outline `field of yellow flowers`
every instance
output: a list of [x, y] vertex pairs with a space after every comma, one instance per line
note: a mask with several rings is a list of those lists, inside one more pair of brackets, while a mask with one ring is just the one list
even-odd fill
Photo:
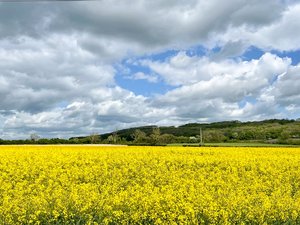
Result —
[[111, 147], [89, 146], [1, 146], [0, 151], [0, 224], [300, 224], [300, 149], [294, 148], [241, 148], [227, 147], [211, 148], [207, 147], [195, 148], [173, 147]]

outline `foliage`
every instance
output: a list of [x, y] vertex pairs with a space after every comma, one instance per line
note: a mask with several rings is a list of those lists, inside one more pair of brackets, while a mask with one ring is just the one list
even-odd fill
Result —
[[147, 142], [147, 137], [146, 133], [140, 130], [141, 129], [136, 129], [132, 135], [134, 142], [135, 143], [143, 143]]
[[300, 153], [298, 149], [292, 148], [220, 148], [137, 147], [35, 146], [1, 146], [0, 151], [0, 224], [157, 224], [300, 224], [300, 178], [299, 173]]
[[97, 133], [93, 133], [89, 136], [90, 142], [91, 144], [95, 144], [100, 143], [100, 135]]
[[[28, 140], [0, 140], [0, 144], [102, 144], [111, 144], [156, 145], [164, 145], [172, 143], [195, 143], [200, 142], [199, 135], [200, 128], [202, 128], [204, 142], [213, 143], [224, 143], [233, 142], [237, 143], [246, 142], [251, 142], [277, 144], [291, 144], [298, 145], [300, 141], [300, 121], [288, 120], [265, 120], [267, 121], [249, 122], [229, 121], [207, 124], [188, 124], [177, 127], [162, 127], [150, 126], [120, 130], [110, 133], [98, 135], [96, 133], [86, 137], [73, 137], [68, 140], [55, 138], [54, 139], [36, 138], [31, 138]], [[39, 137], [36, 133], [35, 137]]]
[[[273, 120], [257, 121], [251, 122], [229, 121], [206, 124], [196, 124], [198, 123], [188, 124], [177, 127], [169, 126], [171, 127], [159, 127], [159, 135], [154, 135], [153, 130], [158, 129], [158, 127], [150, 126], [126, 129], [118, 131], [119, 136], [127, 140], [129, 144], [132, 140], [135, 144], [139, 143], [151, 145], [160, 145], [166, 142], [161, 141], [159, 137], [165, 134], [172, 135], [171, 141], [166, 143], [192, 143], [196, 140], [190, 137], [199, 137], [199, 129], [202, 127], [204, 142], [216, 143], [229, 142], [237, 142], [254, 141], [262, 143], [282, 143], [289, 144], [298, 143], [293, 139], [300, 138], [300, 121], [288, 120], [281, 120], [271, 119]], [[146, 135], [143, 141], [138, 141], [134, 138], [136, 129]], [[101, 138], [106, 138], [108, 134], [103, 134]]]

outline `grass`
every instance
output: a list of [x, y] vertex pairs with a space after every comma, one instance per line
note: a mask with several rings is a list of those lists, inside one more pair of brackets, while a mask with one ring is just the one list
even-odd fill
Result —
[[[237, 143], [204, 143], [204, 146], [211, 147], [300, 147], [299, 145], [295, 145], [277, 144], [260, 143], [246, 142], [241, 142]], [[199, 146], [199, 143], [175, 143], [174, 144], [170, 144], [167, 146]]]

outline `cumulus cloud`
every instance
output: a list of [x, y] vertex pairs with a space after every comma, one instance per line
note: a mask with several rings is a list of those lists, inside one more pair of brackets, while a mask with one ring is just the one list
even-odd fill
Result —
[[[251, 79], [256, 79], [253, 83], [259, 90], [259, 82], [261, 84], [270, 82], [274, 75], [279, 74], [285, 71], [287, 67], [291, 62], [289, 59], [282, 59], [274, 55], [267, 53], [260, 58], [259, 60], [245, 61], [229, 59], [225, 59], [221, 61], [217, 61], [213, 60], [208, 57], [190, 56], [185, 52], [181, 50], [178, 54], [164, 62], [145, 60], [141, 60], [140, 64], [147, 66], [158, 74], [170, 85], [186, 85], [182, 88], [193, 88], [188, 84], [194, 84], [203, 81], [202, 83], [212, 82], [216, 86], [221, 85], [222, 90], [227, 91], [226, 85], [236, 85], [230, 81], [238, 80], [251, 83]], [[232, 91], [238, 88], [242, 89], [246, 91], [243, 87], [236, 86]], [[211, 88], [208, 84], [207, 89]], [[226, 79], [230, 79], [227, 82]], [[197, 88], [198, 91], [201, 91]]]
[[[130, 92], [118, 87], [94, 91], [95, 97], [94, 101], [90, 100], [80, 101], [75, 101], [63, 107], [57, 107], [50, 110], [44, 111], [37, 113], [33, 113], [21, 111], [6, 117], [2, 129], [6, 133], [3, 137], [8, 137], [19, 132], [17, 137], [28, 138], [29, 133], [36, 132], [44, 137], [68, 137], [76, 135], [86, 135], [95, 132], [102, 133], [111, 131], [117, 129], [127, 128], [132, 126], [145, 125], [150, 123], [154, 124], [162, 118], [168, 118], [168, 123], [172, 123], [172, 112], [167, 110], [151, 107], [144, 96], [137, 96]], [[96, 97], [98, 93], [99, 98]]]
[[299, 91], [300, 77], [300, 65], [290, 67], [287, 71], [279, 76], [278, 77], [275, 83], [270, 88], [266, 90], [265, 94], [268, 96], [273, 96], [279, 104], [286, 107], [286, 108], [291, 110], [295, 108], [300, 105], [300, 95]]
[[[218, 0], [207, 1], [203, 0], [182, 1], [164, 0], [154, 1], [134, 0], [129, 3], [118, 0], [85, 2], [58, 1], [54, 2], [0, 2], [0, 138], [26, 138], [30, 132], [36, 131], [46, 137], [83, 135], [93, 132], [105, 132], [126, 127], [149, 124], [178, 124], [197, 121], [210, 121], [230, 119], [258, 119], [278, 116], [295, 115], [300, 103], [297, 87], [299, 83], [299, 66], [292, 66], [290, 60], [266, 52], [261, 58], [244, 61], [242, 55], [251, 46], [256, 46], [267, 52], [273, 49], [282, 51], [299, 50], [299, 25], [300, 5], [295, 1], [268, 0], [264, 1], [254, 0], [249, 1], [233, 0], [222, 3]], [[172, 90], [154, 97], [144, 97], [123, 88], [116, 81], [117, 67], [121, 62], [133, 58], [136, 65], [149, 68], [149, 72], [128, 69], [129, 73], [126, 77], [133, 80], [145, 80], [152, 84], [172, 86]], [[156, 61], [151, 56], [156, 53], [162, 53], [168, 50], [174, 50], [179, 53]], [[202, 55], [190, 55], [186, 50], [194, 46], [202, 46], [206, 53]], [[240, 101], [245, 103], [242, 107]]]
[[135, 73], [131, 75], [126, 77], [127, 79], [138, 80], [145, 80], [151, 83], [157, 83], [158, 81], [158, 77], [155, 75], [149, 75], [142, 72], [139, 72]]
[[[215, 41], [226, 31], [231, 31], [241, 27], [251, 31], [270, 26], [280, 19], [283, 13], [287, 10], [289, 5], [278, 0], [269, 0], [263, 1], [253, 0], [249, 1], [239, 0], [233, 0], [222, 4], [217, 0], [208, 1], [196, 0], [187, 2], [177, 1], [158, 1], [152, 2], [140, 0], [132, 0], [129, 8], [127, 3], [119, 0], [106, 1], [79, 2], [39, 3], [20, 3], [2, 4], [0, 9], [1, 21], [0, 29], [3, 36], [24, 35], [39, 37], [52, 33], [65, 34], [76, 33], [83, 34], [84, 38], [80, 42], [89, 49], [106, 53], [113, 49], [118, 49], [124, 53], [128, 51], [147, 52], [154, 50], [160, 50], [171, 46], [180, 48], [194, 44], [203, 44]], [[87, 42], [85, 34], [92, 40]], [[14, 15], [13, 19], [10, 15]]]
[[[280, 58], [275, 55], [268, 53], [264, 54], [259, 60], [244, 61], [224, 60], [220, 62], [214, 62], [205, 57], [188, 56], [182, 52], [167, 61], [163, 63], [154, 62], [156, 72], [166, 79], [170, 84], [174, 84], [173, 79], [178, 82], [178, 78], [171, 75], [173, 74], [186, 77], [181, 86], [157, 98], [152, 104], [162, 107], [167, 106], [173, 106], [178, 117], [200, 119], [207, 118], [207, 120], [240, 119], [254, 119], [259, 117], [264, 118], [270, 116], [277, 116], [283, 106], [281, 99], [288, 99], [286, 95], [292, 98], [289, 104], [296, 101], [293, 97], [299, 96], [295, 88], [287, 90], [290, 85], [289, 83], [285, 83], [284, 78], [289, 74], [289, 82], [293, 82], [296, 87], [298, 76], [291, 72], [298, 68], [291, 66], [291, 60], [287, 58]], [[178, 59], [178, 55], [180, 59], [184, 61], [184, 67], [172, 67], [173, 58]], [[246, 106], [242, 107], [238, 104], [247, 97], [251, 97], [254, 102], [246, 102]], [[203, 77], [203, 66], [207, 74]], [[195, 71], [190, 75], [188, 71]], [[154, 66], [148, 62], [149, 67]], [[275, 94], [273, 90], [277, 90]], [[183, 72], [186, 71], [186, 76]]]
[[68, 36], [64, 37], [50, 36], [42, 41], [25, 37], [18, 38], [21, 43], [13, 44], [14, 40], [9, 40], [0, 41], [1, 50], [0, 51], [0, 65], [1, 103], [1, 109], [10, 110], [22, 110], [32, 112], [37, 112], [51, 108], [61, 101], [71, 101], [75, 99], [85, 98], [89, 98], [90, 94], [93, 89], [110, 85], [114, 85], [114, 70], [112, 66], [97, 61], [97, 57], [81, 48], [77, 44], [74, 38]]
[[281, 16], [267, 25], [252, 29], [247, 26], [242, 26], [233, 28], [228, 30], [220, 39], [221, 42], [226, 43], [231, 40], [232, 41], [243, 41], [251, 45], [256, 46], [263, 49], [268, 50], [274, 49], [282, 51], [294, 51], [299, 50], [300, 46], [299, 41], [300, 24], [296, 22], [300, 19], [300, 4], [290, 4], [285, 10], [281, 12]]

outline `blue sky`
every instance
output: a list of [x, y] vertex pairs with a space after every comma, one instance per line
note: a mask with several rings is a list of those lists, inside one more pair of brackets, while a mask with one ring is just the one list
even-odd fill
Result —
[[[116, 74], [116, 80], [117, 84], [121, 87], [129, 90], [133, 92], [138, 95], [141, 95], [149, 97], [153, 96], [157, 94], [164, 94], [173, 89], [178, 88], [178, 86], [173, 86], [166, 83], [163, 79], [159, 79], [160, 75], [151, 70], [148, 66], [135, 63], [142, 60], [147, 60], [155, 62], [165, 62], [172, 57], [176, 56], [181, 50], [168, 50], [156, 54], [146, 55], [134, 58], [128, 58], [124, 59], [121, 63], [115, 66], [115, 67], [118, 72]], [[240, 55], [235, 55], [234, 57], [230, 57], [230, 59], [235, 60], [241, 60], [246, 61], [257, 60], [261, 58], [267, 52], [277, 56], [281, 58], [289, 58], [291, 61], [291, 65], [295, 66], [299, 64], [300, 60], [300, 50], [292, 51], [281, 51], [275, 50], [265, 51], [261, 49], [254, 46], [250, 46]], [[209, 57], [209, 55], [218, 53], [223, 49], [219, 46], [212, 49], [206, 49], [202, 46], [198, 46], [196, 47], [192, 47], [184, 50], [187, 56]], [[152, 75], [158, 77], [157, 81], [153, 82], [150, 82], [146, 79], [135, 79], [129, 76], [140, 72], [145, 74]], [[252, 103], [256, 103], [255, 98], [246, 97], [238, 104], [244, 105], [248, 101]], [[277, 78], [277, 76], [274, 76], [274, 82]]]
[[211, 122], [229, 120], [249, 121], [276, 118], [286, 118], [295, 119], [300, 117], [300, 22], [300, 4], [296, 1], [267, 0], [263, 1], [252, 0], [248, 1], [238, 0], [227, 1], [213, 0], [176, 1], [160, 0], [156, 1], [138, 0], [131, 1], [131, 8], [123, 1], [118, 0], [86, 1], [53, 1], [0, 2], [0, 138], [5, 139], [28, 138], [32, 132], [44, 137], [69, 137], [108, 132], [113, 130], [144, 125], [179, 125], [193, 122]]

